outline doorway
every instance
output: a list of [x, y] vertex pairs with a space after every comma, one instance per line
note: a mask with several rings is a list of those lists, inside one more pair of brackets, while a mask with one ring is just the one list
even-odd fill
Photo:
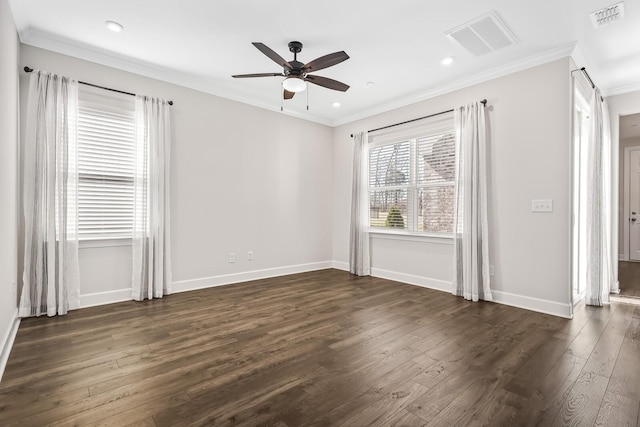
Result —
[[619, 254], [618, 277], [620, 285], [620, 296], [640, 298], [640, 114], [620, 115], [619, 126], [620, 179], [619, 188]]

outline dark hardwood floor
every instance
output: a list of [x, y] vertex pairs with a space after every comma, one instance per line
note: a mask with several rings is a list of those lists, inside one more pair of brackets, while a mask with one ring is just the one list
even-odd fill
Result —
[[638, 426], [640, 402], [640, 306], [612, 304], [603, 308], [581, 307], [572, 321], [492, 303], [470, 303], [445, 293], [376, 278], [358, 278], [334, 269], [178, 294], [149, 302], [129, 302], [74, 311], [65, 317], [24, 319], [21, 325], [0, 388], [0, 425], [163, 426], [203, 425], [292, 426], [313, 425], [380, 426], [524, 426], [533, 425]]
[[618, 274], [620, 290], [620, 295], [628, 297], [640, 298], [640, 262], [631, 262], [619, 261], [618, 266]]

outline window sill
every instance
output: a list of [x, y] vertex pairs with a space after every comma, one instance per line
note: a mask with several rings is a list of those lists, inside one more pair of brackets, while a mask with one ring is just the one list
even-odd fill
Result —
[[410, 241], [425, 243], [429, 243], [453, 245], [453, 234], [438, 234], [414, 233], [406, 231], [405, 232], [388, 230], [383, 230], [376, 228], [369, 228], [368, 232], [373, 238], [380, 239]]
[[90, 248], [112, 247], [125, 246], [132, 246], [132, 238], [107, 238], [105, 239], [95, 239], [79, 240], [79, 249]]

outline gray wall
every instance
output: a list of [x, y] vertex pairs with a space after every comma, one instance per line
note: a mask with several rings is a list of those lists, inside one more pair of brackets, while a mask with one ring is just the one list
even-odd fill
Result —
[[18, 78], [19, 44], [16, 30], [7, 0], [0, 0], [0, 50], [2, 54], [0, 62], [0, 198], [1, 202], [0, 215], [0, 377], [8, 351], [7, 343], [17, 315], [17, 300], [15, 286], [17, 278], [17, 174], [18, 122]]

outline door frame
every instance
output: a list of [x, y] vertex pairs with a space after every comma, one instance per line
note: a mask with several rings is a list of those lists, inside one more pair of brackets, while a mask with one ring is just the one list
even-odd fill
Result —
[[[611, 228], [612, 238], [612, 250], [614, 254], [618, 253], [619, 219], [619, 174], [622, 173], [619, 162], [620, 139], [619, 135], [620, 125], [620, 117], [623, 116], [640, 113], [640, 91], [615, 95], [610, 93], [606, 98], [609, 109], [611, 140], [612, 186], [611, 190], [612, 202], [611, 210], [612, 220]], [[613, 262], [614, 282], [610, 292], [614, 294], [619, 294], [618, 262]]]
[[638, 146], [633, 146], [625, 147], [623, 160], [624, 164], [623, 174], [623, 218], [625, 218], [622, 225], [623, 229], [623, 261], [630, 261], [630, 228], [628, 214], [630, 207], [630, 176], [629, 172], [630, 166], [630, 162], [629, 158], [631, 150], [640, 150], [640, 145]]

